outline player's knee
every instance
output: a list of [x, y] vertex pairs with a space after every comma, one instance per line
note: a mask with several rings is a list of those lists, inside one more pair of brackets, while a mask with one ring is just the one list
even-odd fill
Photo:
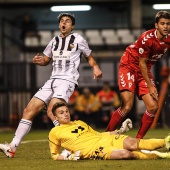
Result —
[[124, 148], [128, 150], [133, 151], [137, 149], [138, 149], [138, 140], [140, 139], [129, 137], [127, 137], [124, 141]]
[[158, 109], [158, 105], [154, 105], [150, 106], [147, 110], [149, 113], [154, 114], [156, 113]]
[[132, 106], [133, 105], [127, 104], [123, 107], [123, 112], [125, 113], [129, 113], [131, 111], [132, 107]]
[[121, 150], [114, 150], [111, 154], [110, 159], [120, 160], [121, 159], [129, 159], [133, 157], [132, 152], [128, 150], [124, 149], [119, 149]]
[[33, 120], [33, 119], [35, 116], [36, 115], [27, 108], [25, 108], [23, 112], [22, 118], [29, 120]]
[[131, 151], [125, 150], [124, 149], [121, 153], [121, 159], [130, 159], [132, 156]]

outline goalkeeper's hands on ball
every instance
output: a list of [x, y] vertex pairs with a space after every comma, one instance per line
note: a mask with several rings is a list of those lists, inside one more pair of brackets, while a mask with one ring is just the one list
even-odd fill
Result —
[[118, 135], [119, 134], [123, 134], [127, 132], [134, 127], [133, 126], [131, 119], [130, 120], [129, 118], [125, 120], [122, 124], [121, 128], [116, 131]]
[[71, 152], [65, 149], [64, 149], [60, 155], [64, 157], [64, 160], [75, 160], [75, 161], [80, 159], [80, 151], [74, 152], [76, 153], [71, 153]]

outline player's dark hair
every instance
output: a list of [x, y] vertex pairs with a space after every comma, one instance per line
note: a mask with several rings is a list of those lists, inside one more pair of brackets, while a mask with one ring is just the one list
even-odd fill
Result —
[[69, 17], [71, 19], [72, 23], [72, 25], [75, 25], [75, 18], [73, 14], [67, 13], [63, 13], [59, 14], [58, 18], [59, 24], [61, 19], [61, 18], [67, 16], [65, 17]]
[[160, 11], [156, 14], [155, 19], [155, 23], [158, 23], [161, 18], [170, 19], [170, 13], [166, 11]]
[[53, 115], [56, 116], [55, 112], [56, 110], [57, 109], [63, 106], [64, 106], [68, 107], [66, 103], [64, 102], [58, 102], [54, 104], [52, 110]]

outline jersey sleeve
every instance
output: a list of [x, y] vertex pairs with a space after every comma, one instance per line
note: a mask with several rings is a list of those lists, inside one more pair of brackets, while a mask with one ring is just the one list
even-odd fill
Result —
[[46, 47], [44, 51], [43, 52], [44, 55], [50, 58], [52, 58], [52, 50], [55, 38], [55, 36], [49, 43]]
[[60, 143], [55, 136], [55, 135], [52, 130], [49, 134], [49, 143], [50, 153], [53, 160], [57, 160], [58, 157], [60, 153], [59, 154], [60, 148]]
[[86, 40], [84, 38], [79, 35], [80, 36], [79, 41], [79, 48], [86, 57], [87, 57], [91, 54], [92, 50], [90, 49], [88, 44]]
[[138, 55], [139, 57], [148, 58], [150, 55], [152, 48], [152, 37], [148, 34], [144, 34], [140, 36], [136, 43], [136, 47], [138, 48]]

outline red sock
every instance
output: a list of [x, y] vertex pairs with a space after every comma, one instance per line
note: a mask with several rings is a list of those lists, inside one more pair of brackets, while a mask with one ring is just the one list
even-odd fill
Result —
[[106, 131], [111, 131], [116, 130], [117, 127], [122, 120], [124, 116], [124, 114], [121, 110], [121, 108], [118, 108], [112, 115], [112, 116], [107, 127]]
[[141, 138], [142, 139], [144, 137], [148, 130], [151, 126], [153, 122], [155, 116], [152, 114], [151, 114], [146, 110], [142, 118], [141, 122], [141, 126], [136, 137], [137, 138]]

